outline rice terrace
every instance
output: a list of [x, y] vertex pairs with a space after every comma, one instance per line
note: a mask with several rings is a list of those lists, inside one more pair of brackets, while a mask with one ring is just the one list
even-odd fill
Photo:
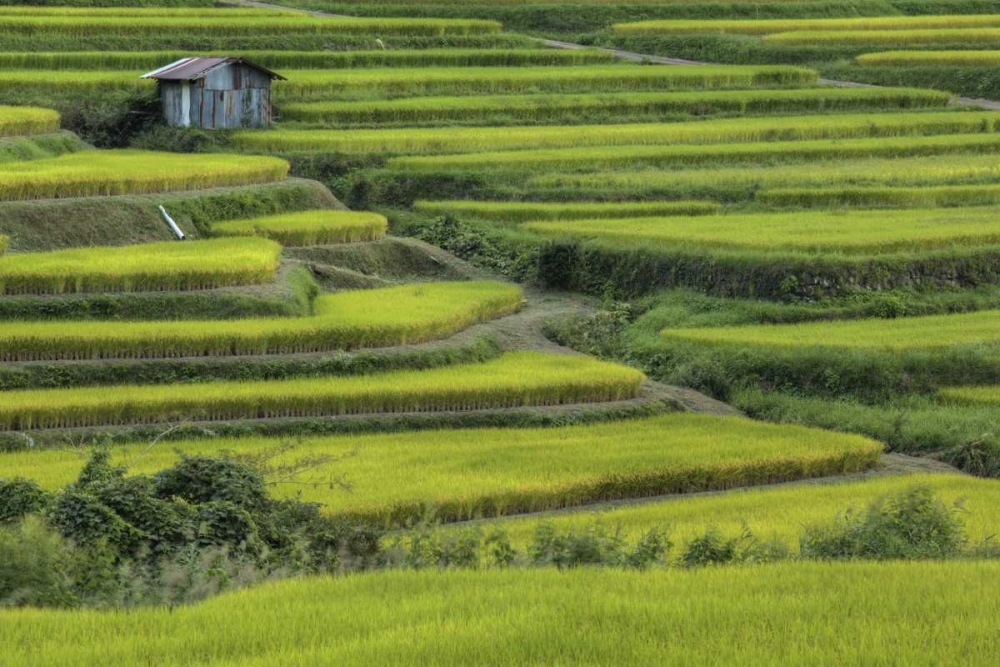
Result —
[[996, 665], [1000, 621], [1000, 428], [1000, 0], [11, 0], [0, 6], [0, 666], [271, 665]]

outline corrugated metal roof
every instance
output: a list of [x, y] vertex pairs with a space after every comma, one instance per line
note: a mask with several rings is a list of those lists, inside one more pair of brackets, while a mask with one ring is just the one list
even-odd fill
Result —
[[142, 75], [141, 78], [147, 78], [171, 81], [187, 81], [200, 79], [212, 71], [223, 66], [240, 63], [258, 70], [268, 75], [273, 79], [286, 80], [283, 76], [240, 57], [187, 57]]

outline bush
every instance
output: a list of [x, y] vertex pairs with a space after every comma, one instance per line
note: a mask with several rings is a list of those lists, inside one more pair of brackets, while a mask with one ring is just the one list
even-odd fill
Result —
[[10, 523], [18, 521], [26, 515], [38, 512], [46, 504], [47, 494], [32, 480], [17, 478], [10, 480], [0, 480], [0, 524]]

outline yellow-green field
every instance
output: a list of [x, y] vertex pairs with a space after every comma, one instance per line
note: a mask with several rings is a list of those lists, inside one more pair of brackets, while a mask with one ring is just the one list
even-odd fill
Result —
[[316, 210], [293, 213], [280, 214], [249, 219], [224, 221], [212, 225], [212, 233], [224, 236], [263, 236], [279, 242], [286, 247], [295, 246], [372, 241], [384, 236], [388, 223], [384, 216], [375, 213], [332, 210]]

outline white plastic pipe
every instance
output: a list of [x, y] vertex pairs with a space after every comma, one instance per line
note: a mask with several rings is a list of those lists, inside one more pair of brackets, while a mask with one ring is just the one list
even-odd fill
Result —
[[159, 210], [164, 220], [168, 225], [179, 240], [184, 240], [186, 236], [161, 204]]

